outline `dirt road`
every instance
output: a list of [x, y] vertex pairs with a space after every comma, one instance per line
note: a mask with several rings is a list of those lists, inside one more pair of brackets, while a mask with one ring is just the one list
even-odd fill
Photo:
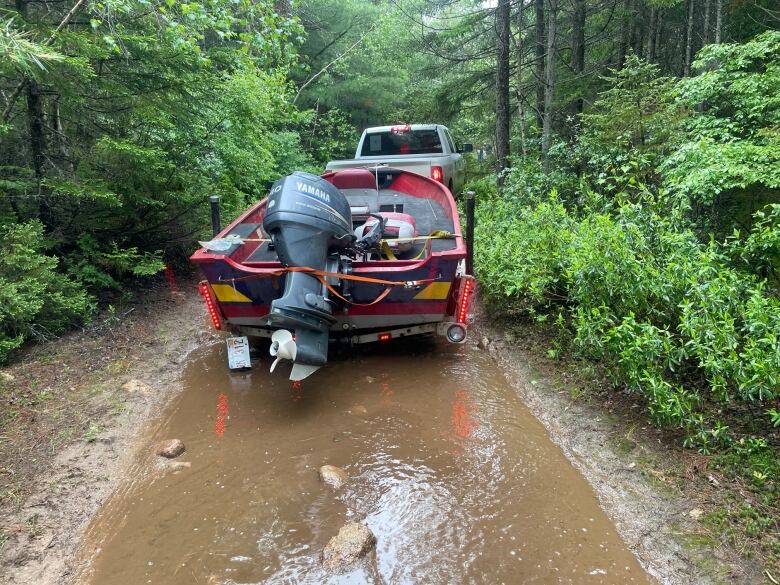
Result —
[[[251, 374], [228, 374], [222, 344], [195, 353], [188, 364], [184, 388], [135, 462], [130, 480], [101, 513], [87, 538], [96, 560], [84, 583], [319, 583], [328, 580], [319, 563], [319, 552], [347, 520], [364, 521], [377, 537], [376, 558], [338, 579], [343, 582], [426, 583], [648, 583], [639, 565], [622, 543], [586, 482], [548, 439], [543, 428], [524, 407], [487, 354], [470, 345], [457, 347], [407, 341], [339, 359], [296, 389], [282, 375], [268, 376], [265, 358]], [[189, 447], [176, 471], [149, 456], [155, 441], [178, 437]], [[317, 469], [325, 463], [344, 467], [350, 478], [345, 489], [336, 492], [318, 481]]]
[[[220, 583], [651, 583], [757, 582], [749, 571], [726, 566], [705, 550], [706, 563], [695, 560], [700, 551], [674, 540], [681, 526], [670, 521], [691, 508], [686, 498], [659, 492], [605, 446], [608, 439], [593, 417], [554, 392], [551, 400], [534, 393], [545, 384], [544, 376], [529, 370], [526, 358], [494, 343], [489, 353], [472, 341], [462, 347], [424, 341], [371, 347], [333, 357], [330, 365], [296, 388], [282, 375], [267, 374], [268, 356], [258, 354], [259, 362], [249, 374], [228, 373], [222, 342], [208, 332], [200, 305], [189, 297], [173, 304], [163, 318], [151, 310], [142, 320], [166, 332], [152, 344], [127, 358], [132, 365], [119, 376], [103, 372], [104, 381], [125, 390], [123, 414], [103, 421], [97, 440], [75, 442], [58, 455], [22, 507], [4, 516], [3, 582], [53, 584]], [[375, 552], [345, 575], [325, 574], [318, 559], [325, 544], [348, 521], [364, 522], [378, 538]], [[325, 463], [345, 468], [350, 480], [338, 491], [321, 483], [316, 470]], [[175, 437], [184, 441], [187, 451], [172, 463], [155, 456], [158, 441]], [[524, 406], [527, 401], [545, 426]]]

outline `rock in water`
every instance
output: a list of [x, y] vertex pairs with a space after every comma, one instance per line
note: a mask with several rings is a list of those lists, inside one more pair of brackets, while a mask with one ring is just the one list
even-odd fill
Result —
[[326, 569], [337, 573], [346, 571], [352, 564], [372, 550], [376, 543], [376, 538], [366, 525], [358, 523], [349, 523], [342, 527], [337, 535], [330, 539], [322, 553], [322, 561]]
[[324, 465], [319, 468], [319, 476], [322, 481], [335, 489], [339, 489], [347, 482], [348, 478], [346, 471], [341, 468], [331, 465]]
[[178, 439], [171, 439], [160, 444], [157, 453], [159, 456], [171, 459], [175, 458], [182, 454], [185, 450], [185, 446], [183, 442]]
[[478, 343], [478, 345], [477, 343], [479, 349], [487, 349], [490, 344], [490, 340], [486, 337], [482, 337]]

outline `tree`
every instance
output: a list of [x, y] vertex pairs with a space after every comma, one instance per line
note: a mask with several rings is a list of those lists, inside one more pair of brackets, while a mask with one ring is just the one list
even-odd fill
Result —
[[508, 167], [510, 119], [510, 95], [509, 80], [510, 58], [510, 25], [511, 13], [510, 0], [499, 0], [496, 12], [497, 50], [496, 93], [496, 144], [497, 166], [500, 184], [504, 170]]
[[517, 29], [516, 52], [516, 65], [517, 69], [515, 77], [516, 81], [516, 95], [518, 111], [518, 118], [520, 133], [520, 141], [521, 153], [524, 158], [527, 156], [525, 113], [525, 102], [526, 98], [524, 89], [525, 59], [524, 51], [525, 47], [524, 39], [525, 25], [524, 14], [525, 2], [521, 1], [518, 6], [517, 11]]
[[[298, 26], [290, 17], [277, 14], [270, 0], [239, 5], [221, 0], [205, 3], [174, 4], [121, 0], [108, 6], [83, 0], [52, 4], [18, 0], [13, 21], [5, 21], [0, 36], [0, 82], [5, 98], [0, 144], [0, 232], [7, 233], [10, 247], [27, 235], [5, 230], [9, 226], [28, 226], [41, 240], [30, 255], [51, 258], [45, 269], [68, 281], [73, 299], [103, 294], [105, 290], [119, 287], [122, 279], [160, 271], [163, 254], [169, 259], [185, 254], [207, 224], [206, 195], [221, 194], [226, 215], [240, 210], [290, 164], [309, 169], [312, 161], [301, 149], [296, 128], [300, 115], [289, 107], [287, 70], [294, 60]], [[72, 312], [64, 311], [55, 331], [48, 326], [48, 311], [19, 308], [3, 314], [0, 329], [18, 341], [37, 336], [43, 326], [55, 332], [88, 316], [88, 301]], [[43, 290], [36, 284], [38, 276], [21, 270], [9, 272], [7, 290]]]
[[685, 43], [685, 56], [683, 74], [686, 77], [690, 76], [691, 70], [693, 39], [693, 32], [694, 14], [695, 0], [687, 0], [687, 11]]
[[[585, 67], [585, 36], [586, 14], [586, 4], [585, 0], [572, 0], [573, 4], [572, 25], [572, 35], [571, 68], [575, 77], [579, 77], [583, 74]], [[574, 102], [574, 112], [579, 113], [583, 112], [584, 100], [581, 96], [577, 96]]]
[[544, 107], [544, 111], [542, 135], [542, 157], [545, 168], [549, 167], [549, 160], [548, 155], [552, 140], [553, 99], [555, 94], [556, 72], [556, 38], [557, 12], [558, 8], [557, 4], [557, 0], [548, 0], [547, 12], [548, 16], [547, 42], [545, 78]]
[[535, 47], [536, 69], [536, 107], [537, 125], [540, 129], [543, 125], [545, 88], [545, 59], [546, 55], [545, 38], [545, 29], [544, 0], [535, 0]]

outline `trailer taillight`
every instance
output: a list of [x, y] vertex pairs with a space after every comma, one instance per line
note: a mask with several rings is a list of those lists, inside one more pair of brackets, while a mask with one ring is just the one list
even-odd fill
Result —
[[222, 321], [216, 305], [216, 303], [211, 290], [207, 282], [204, 281], [199, 284], [199, 291], [206, 304], [208, 312], [212, 322], [213, 326], [216, 330], [222, 330]]
[[431, 166], [431, 178], [438, 182], [443, 183], [444, 181], [443, 168], [440, 166]]
[[457, 306], [456, 315], [457, 323], [465, 324], [471, 299], [475, 286], [475, 280], [473, 276], [462, 276], [462, 287]]

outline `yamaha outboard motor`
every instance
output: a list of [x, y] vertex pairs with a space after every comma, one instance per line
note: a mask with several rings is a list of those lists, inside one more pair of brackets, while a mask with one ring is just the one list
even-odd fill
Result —
[[[270, 236], [281, 263], [288, 267], [307, 267], [325, 271], [329, 255], [342, 249], [353, 241], [350, 206], [345, 196], [334, 186], [320, 177], [302, 172], [296, 172], [274, 183], [263, 220], [263, 228]], [[316, 277], [300, 272], [287, 273], [283, 296], [271, 303], [268, 320], [269, 326], [290, 331], [277, 331], [272, 338], [271, 354], [277, 357], [271, 369], [283, 358], [294, 360], [294, 364], [290, 379], [301, 380], [327, 362], [329, 329], [335, 320], [325, 287]]]

